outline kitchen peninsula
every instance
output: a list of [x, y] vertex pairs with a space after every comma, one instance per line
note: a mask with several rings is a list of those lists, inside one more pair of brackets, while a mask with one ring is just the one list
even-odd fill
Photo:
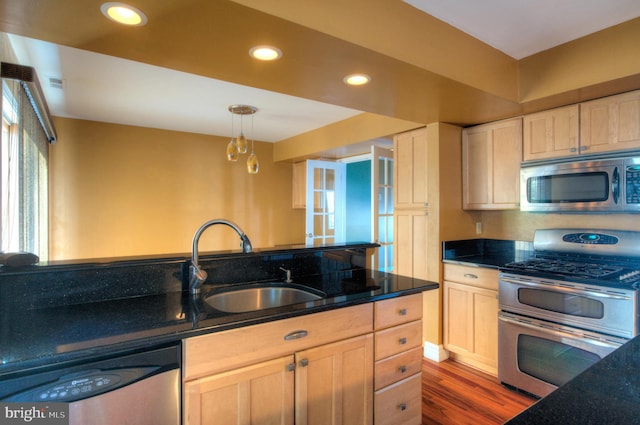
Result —
[[[11, 394], [10, 383], [25, 375], [136, 351], [143, 351], [204, 337], [227, 334], [235, 330], [280, 323], [303, 323], [306, 317], [318, 317], [314, 322], [321, 335], [323, 327], [335, 326], [374, 341], [390, 332], [394, 339], [398, 334], [401, 346], [396, 352], [384, 352], [376, 345], [375, 360], [382, 361], [409, 348], [421, 358], [422, 333], [421, 329], [422, 305], [421, 292], [438, 288], [437, 283], [367, 269], [367, 258], [377, 245], [368, 242], [317, 247], [289, 246], [246, 254], [231, 252], [200, 255], [200, 264], [211, 276], [202, 289], [204, 297], [217, 288], [239, 285], [282, 284], [289, 270], [293, 282], [323, 295], [320, 299], [261, 310], [232, 313], [217, 310], [205, 302], [203, 297], [193, 297], [188, 293], [184, 275], [189, 262], [185, 257], [116, 260], [106, 263], [86, 263], [37, 265], [20, 269], [0, 271], [1, 333], [2, 337], [0, 380], [3, 384], [0, 399]], [[340, 318], [357, 306], [361, 328], [348, 321], [329, 325], [332, 317]], [[401, 318], [385, 322], [385, 315], [397, 315], [395, 300], [408, 299], [415, 297], [408, 312], [403, 308], [398, 309]], [[198, 357], [185, 348], [185, 359]], [[372, 348], [369, 352], [373, 372], [374, 352]], [[408, 337], [399, 335], [406, 329]], [[192, 363], [186, 371], [194, 370]]]

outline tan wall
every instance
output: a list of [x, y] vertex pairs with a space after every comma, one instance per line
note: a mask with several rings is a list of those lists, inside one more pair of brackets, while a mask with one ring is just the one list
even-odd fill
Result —
[[[255, 150], [260, 160], [260, 173], [249, 176], [244, 165], [244, 157], [237, 163], [229, 163], [225, 158], [226, 138], [62, 118], [56, 117], [55, 122], [59, 141], [51, 147], [51, 260], [110, 257], [190, 252], [193, 234], [202, 223], [213, 218], [225, 218], [236, 222], [250, 237], [255, 248], [304, 242], [304, 211], [291, 209], [292, 174], [291, 164], [273, 163], [273, 144], [256, 142]], [[239, 249], [239, 240], [231, 229], [221, 226], [204, 232], [200, 242], [201, 251]]]
[[632, 214], [552, 214], [530, 213], [515, 211], [487, 211], [479, 214], [479, 220], [482, 224], [482, 234], [476, 237], [532, 241], [535, 230], [541, 228], [584, 228], [607, 229], [619, 229], [640, 231], [640, 216]]

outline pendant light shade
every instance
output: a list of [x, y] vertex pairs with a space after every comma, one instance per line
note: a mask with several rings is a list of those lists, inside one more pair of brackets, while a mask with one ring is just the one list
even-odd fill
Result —
[[[237, 162], [239, 155], [247, 153], [249, 143], [244, 134], [244, 124], [243, 115], [251, 115], [251, 152], [247, 159], [246, 164], [248, 173], [257, 175], [259, 167], [258, 159], [254, 152], [253, 127], [253, 114], [257, 113], [257, 108], [253, 106], [240, 104], [228, 106], [228, 110], [232, 113], [232, 137], [227, 147], [227, 159], [233, 162]], [[234, 119], [233, 115], [240, 115], [240, 130], [239, 135], [235, 138], [234, 127]]]

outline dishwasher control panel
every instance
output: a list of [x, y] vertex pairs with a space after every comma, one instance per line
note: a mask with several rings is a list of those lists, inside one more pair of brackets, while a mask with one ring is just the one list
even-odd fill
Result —
[[62, 376], [58, 380], [15, 394], [5, 401], [62, 402], [70, 402], [95, 396], [129, 384], [153, 373], [159, 367], [139, 367], [108, 370], [87, 370], [74, 374]]

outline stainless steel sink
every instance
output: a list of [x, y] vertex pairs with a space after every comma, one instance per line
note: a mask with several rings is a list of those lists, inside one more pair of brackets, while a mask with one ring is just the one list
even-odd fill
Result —
[[324, 294], [318, 291], [304, 289], [290, 285], [270, 285], [268, 286], [240, 286], [209, 294], [204, 297], [204, 302], [213, 308], [220, 311], [232, 313], [248, 312], [282, 306], [308, 302], [318, 300], [324, 298]]

